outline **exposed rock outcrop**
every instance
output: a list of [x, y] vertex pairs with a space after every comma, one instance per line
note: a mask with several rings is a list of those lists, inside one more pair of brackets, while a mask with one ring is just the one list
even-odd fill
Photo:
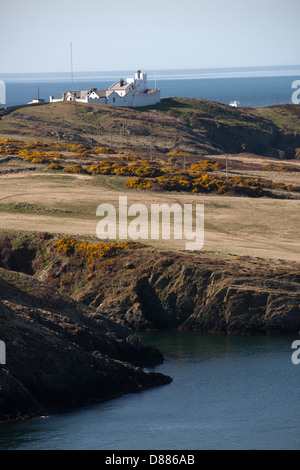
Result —
[[211, 253], [185, 253], [179, 254], [164, 252], [141, 246], [133, 249], [128, 248], [118, 253], [111, 252], [91, 265], [85, 262], [80, 242], [78, 252], [59, 253], [55, 247], [55, 239], [38, 239], [16, 243], [12, 251], [7, 240], [4, 251], [7, 264], [19, 269], [20, 265], [15, 258], [22, 256], [22, 264], [27, 273], [31, 273], [53, 287], [88, 306], [102, 315], [135, 330], [168, 328], [196, 329], [204, 332], [234, 334], [259, 334], [298, 333], [300, 329], [300, 280], [298, 263], [236, 257], [225, 260], [218, 259]]
[[144, 372], [141, 367], [162, 362], [163, 358], [160, 352], [153, 348], [144, 346], [131, 330], [104, 317], [100, 314], [60, 293], [30, 276], [0, 269], [0, 339], [6, 343], [6, 364], [0, 366], [0, 421], [21, 419], [49, 411], [59, 411], [83, 405], [90, 402], [107, 400], [126, 393], [139, 391], [150, 387], [169, 383], [172, 379], [161, 374]]
[[[146, 329], [169, 328], [192, 329], [210, 333], [237, 334], [297, 334], [300, 330], [300, 291], [299, 280], [292, 275], [287, 279], [282, 279], [282, 274], [272, 275], [271, 273], [246, 275], [240, 267], [230, 273], [229, 269], [211, 268], [204, 267], [205, 262], [188, 262], [179, 256], [172, 259], [165, 255], [165, 259], [148, 268], [148, 274], [142, 277], [138, 276], [126, 290], [132, 294], [126, 300], [122, 299], [117, 303], [115, 298], [113, 304], [107, 297], [97, 309], [108, 316], [124, 323], [135, 329]], [[166, 260], [170, 261], [170, 266], [166, 269]]]

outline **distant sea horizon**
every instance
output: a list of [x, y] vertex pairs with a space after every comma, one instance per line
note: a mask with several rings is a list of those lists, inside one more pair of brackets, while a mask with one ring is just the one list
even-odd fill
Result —
[[[280, 104], [290, 104], [293, 91], [292, 84], [294, 80], [300, 79], [300, 65], [292, 65], [290, 66], [280, 66], [225, 68], [186, 69], [144, 70], [148, 75], [148, 82], [149, 88], [159, 87], [161, 91], [161, 98], [174, 97], [199, 98], [227, 104], [234, 100], [238, 101], [241, 107], [262, 107]], [[5, 83], [6, 93], [6, 104], [0, 104], [1, 107], [25, 104], [39, 97], [48, 102], [50, 95], [60, 99], [62, 92], [70, 90], [88, 90], [93, 87], [100, 89], [106, 89], [121, 78], [133, 77], [136, 70], [121, 70], [119, 71], [96, 71], [78, 72], [74, 71], [73, 75], [69, 72], [27, 73], [0, 73], [0, 79]]]

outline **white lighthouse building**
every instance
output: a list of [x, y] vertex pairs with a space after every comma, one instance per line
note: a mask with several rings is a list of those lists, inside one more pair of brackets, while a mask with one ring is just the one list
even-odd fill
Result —
[[134, 78], [128, 78], [125, 80], [122, 78], [117, 82], [112, 85], [106, 90], [100, 90], [96, 88], [92, 88], [88, 91], [70, 91], [63, 93], [61, 99], [56, 99], [52, 96], [50, 96], [50, 102], [65, 101], [72, 101], [109, 104], [112, 105], [128, 107], [139, 107], [153, 105], [160, 101], [160, 88], [149, 89], [147, 82], [147, 73], [138, 70], [135, 74]]

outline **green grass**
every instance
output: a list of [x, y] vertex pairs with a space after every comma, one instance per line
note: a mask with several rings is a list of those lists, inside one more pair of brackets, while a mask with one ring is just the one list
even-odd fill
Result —
[[251, 115], [240, 108], [232, 108], [225, 104], [200, 99], [186, 98], [166, 98], [156, 105], [140, 108], [141, 112], [154, 110], [180, 118], [186, 121], [186, 126], [192, 128], [205, 129], [212, 123], [219, 123], [232, 128], [237, 127], [243, 127], [249, 130], [271, 133], [272, 123], [263, 116], [255, 114]]
[[25, 214], [23, 213], [39, 214], [43, 215], [45, 214], [49, 214], [57, 216], [65, 216], [74, 215], [74, 211], [67, 209], [63, 209], [51, 208], [43, 206], [36, 204], [21, 202], [15, 202], [17, 203], [12, 203], [0, 204], [0, 211], [4, 212]]
[[271, 107], [265, 108], [261, 108], [259, 111], [261, 115], [272, 121], [272, 123], [278, 127], [281, 131], [290, 133], [293, 132], [300, 133], [300, 118], [299, 120], [300, 115], [299, 110], [288, 107], [283, 107], [279, 108], [278, 106]]

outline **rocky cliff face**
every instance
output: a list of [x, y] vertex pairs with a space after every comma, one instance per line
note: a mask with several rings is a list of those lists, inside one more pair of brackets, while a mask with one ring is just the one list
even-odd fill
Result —
[[299, 277], [292, 275], [286, 279], [284, 274], [273, 275], [269, 272], [264, 274], [245, 272], [240, 268], [211, 266], [207, 267], [206, 260], [198, 261], [164, 255], [162, 259], [142, 267], [138, 259], [135, 268], [139, 273], [130, 284], [128, 276], [124, 275], [123, 282], [127, 282], [127, 296], [112, 300], [105, 296], [98, 309], [102, 313], [135, 329], [177, 328], [198, 330], [209, 333], [236, 334], [263, 334], [296, 333], [300, 332], [300, 294]]
[[107, 400], [126, 393], [135, 392], [157, 385], [168, 384], [172, 379], [160, 374], [143, 372], [141, 366], [160, 363], [163, 359], [161, 354], [156, 349], [144, 346], [139, 340], [127, 327], [117, 324], [98, 313], [60, 293], [30, 276], [0, 269], [0, 338], [6, 345], [6, 364], [0, 366], [0, 422], [24, 418], [51, 411], [61, 411], [91, 402]]
[[31, 273], [49, 285], [88, 306], [102, 315], [135, 330], [166, 328], [197, 329], [203, 332], [230, 334], [259, 334], [298, 333], [300, 329], [300, 287], [299, 264], [280, 261], [267, 261], [245, 257], [219, 260], [213, 253], [184, 253], [180, 254], [161, 252], [141, 245], [137, 248], [125, 250], [117, 254], [112, 252], [100, 259], [91, 267], [90, 260], [86, 263], [81, 252], [59, 253], [55, 247], [55, 240], [51, 236], [49, 240], [33, 241], [25, 247], [24, 241], [12, 250], [6, 245], [6, 258], [11, 266], [20, 266], [16, 263], [15, 254], [23, 257], [22, 265]]

